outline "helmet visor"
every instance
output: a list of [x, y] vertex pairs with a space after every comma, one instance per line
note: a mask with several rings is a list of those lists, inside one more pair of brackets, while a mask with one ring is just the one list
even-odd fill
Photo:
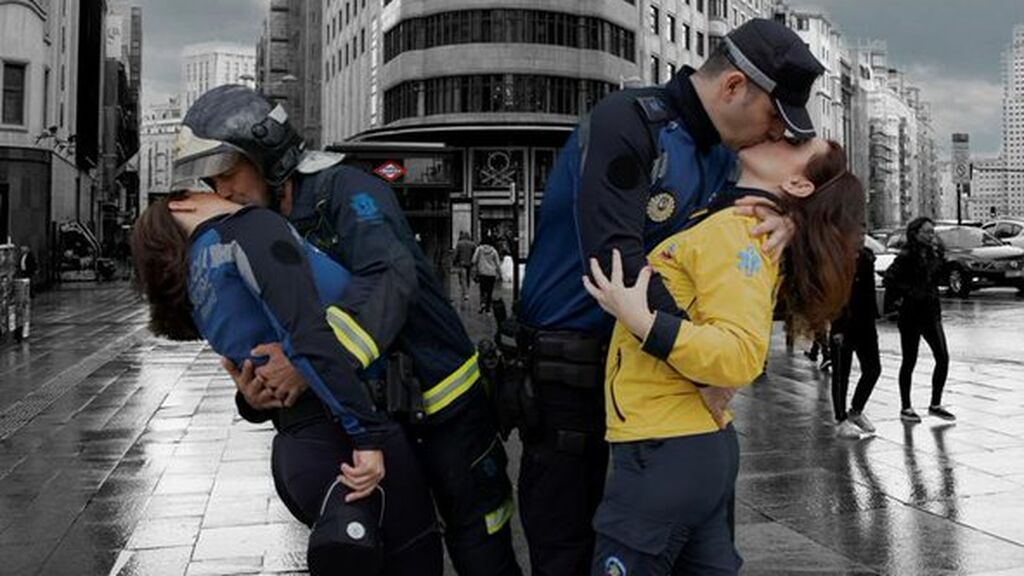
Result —
[[171, 188], [173, 190], [193, 187], [197, 181], [222, 174], [232, 168], [245, 157], [240, 150], [228, 143], [216, 140], [204, 139], [196, 136], [189, 127], [185, 126], [180, 131], [175, 141]]

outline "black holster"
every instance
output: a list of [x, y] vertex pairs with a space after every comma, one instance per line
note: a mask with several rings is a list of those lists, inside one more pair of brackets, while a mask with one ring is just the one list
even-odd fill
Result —
[[493, 340], [485, 339], [478, 342], [479, 364], [497, 420], [501, 437], [506, 440], [513, 429], [518, 429], [521, 437], [526, 437], [540, 433], [540, 413], [529, 372], [517, 341], [517, 328], [515, 320], [507, 320], [499, 325], [497, 345]]
[[379, 410], [383, 411], [396, 420], [417, 423], [424, 421], [426, 417], [423, 402], [423, 398], [418, 379], [414, 373], [412, 359], [404, 354], [395, 352], [388, 357], [386, 376], [382, 379], [367, 379], [365, 383], [372, 400]]

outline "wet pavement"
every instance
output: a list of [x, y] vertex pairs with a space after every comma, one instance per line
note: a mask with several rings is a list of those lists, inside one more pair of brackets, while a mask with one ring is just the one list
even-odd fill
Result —
[[[304, 571], [306, 529], [292, 518], [274, 494], [269, 465], [271, 427], [251, 425], [235, 416], [232, 385], [213, 354], [200, 344], [170, 344], [147, 335], [144, 309], [125, 284], [77, 284], [40, 296], [33, 307], [33, 336], [27, 344], [0, 344], [0, 574], [108, 575], [289, 574]], [[737, 538], [747, 574], [1024, 574], [1024, 360], [1018, 335], [1024, 327], [1024, 303], [1009, 292], [981, 292], [967, 301], [944, 301], [952, 360], [946, 400], [959, 419], [954, 425], [926, 416], [922, 424], [904, 425], [898, 418], [898, 337], [892, 324], [881, 324], [883, 375], [865, 412], [879, 428], [875, 437], [857, 441], [835, 439], [826, 376], [798, 352], [790, 357], [776, 337], [767, 376], [735, 398], [743, 457], [738, 485]], [[931, 357], [923, 350], [915, 378], [914, 399], [921, 413], [928, 400]], [[474, 334], [492, 331], [494, 322], [476, 313], [476, 297], [460, 307]], [[525, 561], [525, 549], [517, 526], [517, 547]]]

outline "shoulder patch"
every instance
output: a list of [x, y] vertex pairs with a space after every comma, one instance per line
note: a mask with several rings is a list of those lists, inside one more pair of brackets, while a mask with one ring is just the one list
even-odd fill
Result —
[[364, 222], [378, 220], [381, 218], [381, 213], [376, 201], [369, 193], [358, 193], [353, 196], [351, 200], [351, 207], [355, 212], [358, 220]]
[[753, 244], [749, 244], [746, 248], [738, 253], [738, 267], [748, 278], [752, 277], [760, 271], [763, 267], [763, 262], [759, 251]]
[[648, 122], [656, 123], [665, 121], [669, 119], [670, 115], [669, 111], [662, 99], [656, 96], [641, 96], [636, 99], [637, 104], [641, 109]]

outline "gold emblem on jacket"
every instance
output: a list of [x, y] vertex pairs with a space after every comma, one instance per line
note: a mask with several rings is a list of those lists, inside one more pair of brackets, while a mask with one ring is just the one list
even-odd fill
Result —
[[664, 222], [670, 218], [676, 209], [676, 201], [674, 197], [671, 193], [664, 191], [651, 197], [648, 203], [646, 212], [649, 219], [654, 222], [659, 223]]

